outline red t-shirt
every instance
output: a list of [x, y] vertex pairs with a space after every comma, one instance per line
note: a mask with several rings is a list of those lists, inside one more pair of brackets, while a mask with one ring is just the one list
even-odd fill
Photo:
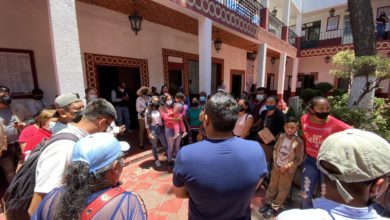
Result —
[[52, 132], [42, 128], [39, 128], [37, 132], [34, 136], [29, 139], [23, 151], [23, 157], [25, 157], [27, 151], [33, 151], [38, 144], [45, 138], [45, 139], [49, 139], [50, 138], [52, 133], [50, 133]]
[[303, 134], [303, 138], [305, 145], [306, 153], [313, 158], [317, 158], [318, 153], [321, 145], [324, 140], [330, 135], [344, 130], [352, 128], [351, 126], [329, 115], [328, 120], [325, 124], [315, 124], [310, 121], [310, 114], [306, 114], [301, 117], [301, 123]]
[[25, 143], [38, 132], [38, 129], [36, 125], [34, 124], [28, 126], [22, 130], [20, 135], [19, 138], [18, 142], [21, 143]]

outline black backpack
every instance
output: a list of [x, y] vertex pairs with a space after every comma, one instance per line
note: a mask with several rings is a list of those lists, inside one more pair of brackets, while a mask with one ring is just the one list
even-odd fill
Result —
[[17, 219], [19, 220], [30, 219], [28, 212], [29, 207], [34, 193], [35, 183], [35, 176], [38, 160], [41, 153], [51, 144], [59, 140], [71, 140], [76, 142], [79, 138], [73, 134], [69, 133], [59, 133], [47, 140], [45, 139], [40, 142], [32, 152], [12, 181], [6, 191], [3, 198], [4, 205], [5, 209], [5, 213], [8, 219]]

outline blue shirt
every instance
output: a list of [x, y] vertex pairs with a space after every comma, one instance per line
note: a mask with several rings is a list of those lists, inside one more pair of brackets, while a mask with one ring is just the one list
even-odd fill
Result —
[[[98, 219], [104, 219], [127, 220], [146, 220], [146, 216], [145, 212], [142, 207], [141, 201], [137, 195], [131, 192], [124, 192], [114, 198], [109, 202], [92, 217], [91, 220]], [[63, 187], [52, 190], [49, 194], [47, 194], [41, 202], [39, 206], [31, 218], [31, 220], [50, 220], [54, 219], [55, 212], [58, 208], [56, 207], [59, 205], [60, 199], [64, 189]], [[102, 194], [112, 188], [110, 187], [103, 189], [98, 191], [87, 197], [86, 202], [87, 206]]]
[[286, 211], [277, 216], [277, 220], [287, 220], [291, 219], [308, 220], [355, 220], [362, 219], [369, 220], [378, 219], [389, 219], [379, 216], [375, 210], [372, 206], [366, 207], [353, 207], [338, 203], [327, 199], [320, 198], [313, 200], [313, 208], [304, 210], [295, 209]]
[[256, 190], [256, 187], [259, 181], [267, 172], [267, 167], [264, 153], [260, 145], [256, 142], [235, 137], [221, 140], [212, 140], [208, 139], [183, 147], [177, 155], [173, 174], [173, 184], [177, 187], [181, 187], [185, 186], [189, 195], [189, 219], [219, 219], [223, 220], [232, 219], [250, 219], [251, 215], [250, 204], [250, 200]]

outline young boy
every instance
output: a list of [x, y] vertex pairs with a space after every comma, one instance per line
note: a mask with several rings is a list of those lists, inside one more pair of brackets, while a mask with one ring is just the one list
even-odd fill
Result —
[[260, 211], [266, 219], [277, 215], [280, 207], [284, 202], [289, 192], [295, 173], [297, 167], [302, 163], [304, 155], [304, 149], [303, 142], [297, 134], [298, 126], [297, 121], [295, 117], [288, 117], [284, 126], [285, 133], [281, 134], [277, 140], [273, 153], [273, 167], [271, 173], [271, 180], [266, 192], [266, 204], [258, 210]]
[[172, 116], [176, 118], [180, 117], [181, 114], [182, 118], [180, 121], [174, 123], [174, 130], [175, 134], [174, 139], [178, 138], [180, 135], [180, 130], [182, 133], [182, 138], [183, 138], [188, 134], [186, 128], [185, 124], [183, 120], [185, 119], [188, 106], [184, 104], [184, 101], [185, 97], [183, 93], [179, 92], [175, 94], [175, 102], [173, 110], [174, 112]]

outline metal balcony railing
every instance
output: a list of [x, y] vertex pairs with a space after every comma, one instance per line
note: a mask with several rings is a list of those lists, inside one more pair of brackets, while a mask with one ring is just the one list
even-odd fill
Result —
[[297, 35], [289, 26], [288, 36], [288, 40], [289, 44], [295, 46], [295, 40], [297, 36]]
[[249, 20], [254, 24], [258, 26], [259, 24], [260, 26], [260, 14], [261, 10], [263, 7], [260, 2], [260, 0], [215, 0], [218, 2], [224, 5], [228, 8], [237, 13], [243, 17]]
[[301, 41], [301, 49], [305, 49], [319, 47], [337, 45], [345, 44], [349, 44], [353, 43], [352, 33], [350, 29], [340, 29], [336, 30], [310, 34], [307, 36], [302, 36]]
[[281, 38], [282, 28], [284, 25], [285, 24], [276, 17], [270, 13], [269, 16], [269, 24], [268, 31], [272, 33], [280, 38]]

